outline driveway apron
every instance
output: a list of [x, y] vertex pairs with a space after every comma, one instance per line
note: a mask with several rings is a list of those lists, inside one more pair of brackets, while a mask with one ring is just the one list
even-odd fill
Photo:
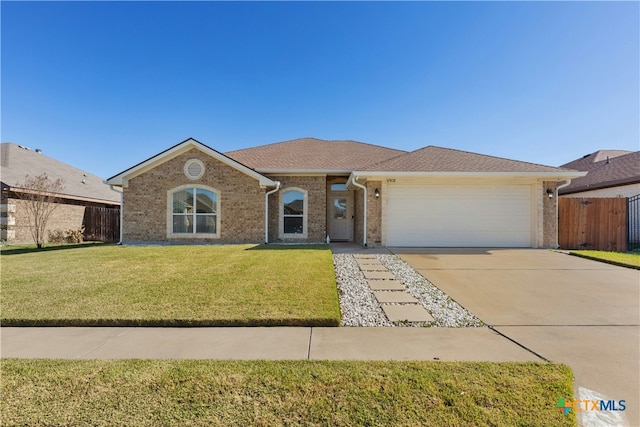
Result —
[[[626, 411], [610, 413], [612, 423], [640, 426], [640, 271], [575, 257], [554, 251], [526, 249], [505, 249], [393, 248], [394, 252], [431, 282], [502, 335], [548, 360], [567, 364], [572, 368], [575, 378], [575, 399], [598, 395], [609, 400], [626, 400]], [[589, 425], [591, 414], [585, 411], [580, 414], [583, 425]]]

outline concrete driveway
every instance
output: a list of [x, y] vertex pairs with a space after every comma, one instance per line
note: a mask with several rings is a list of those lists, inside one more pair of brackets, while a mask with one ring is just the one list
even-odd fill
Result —
[[547, 250], [513, 249], [434, 249], [394, 248], [393, 252], [398, 255], [430, 281], [501, 334], [546, 359], [567, 364], [575, 374], [576, 398], [626, 400], [625, 412], [582, 413], [582, 424], [589, 425], [598, 415], [603, 424], [640, 426], [640, 271], [583, 259]]

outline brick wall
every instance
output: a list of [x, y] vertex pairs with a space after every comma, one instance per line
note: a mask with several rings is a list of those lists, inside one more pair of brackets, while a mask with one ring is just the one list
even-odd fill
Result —
[[[223, 243], [256, 243], [264, 241], [264, 198], [265, 190], [261, 189], [257, 180], [219, 161], [196, 149], [192, 149], [144, 173], [129, 180], [128, 186], [124, 188], [123, 221], [123, 242], [150, 242]], [[167, 225], [169, 220], [168, 191], [180, 186], [196, 184], [207, 186], [218, 191], [218, 209], [220, 217], [219, 238], [169, 238]], [[201, 178], [194, 180], [187, 178], [184, 172], [184, 164], [191, 159], [199, 159], [205, 165], [205, 173]]]
[[375, 189], [381, 190], [382, 181], [369, 181], [366, 183], [367, 191], [367, 242], [370, 247], [381, 245], [382, 237], [382, 195], [379, 199], [375, 197]]
[[[3, 238], [6, 238], [7, 242], [13, 244], [24, 243], [28, 244], [35, 243], [32, 236], [27, 211], [25, 205], [28, 201], [9, 197], [3, 205], [3, 210], [6, 209], [6, 236], [3, 232]], [[81, 205], [72, 204], [56, 203], [56, 207], [51, 214], [48, 220], [44, 235], [44, 241], [48, 243], [48, 235], [49, 231], [60, 230], [64, 231], [71, 230], [76, 230], [82, 227], [85, 207]]]
[[[553, 248], [557, 247], [558, 226], [557, 215], [557, 193], [556, 195], [557, 182], [550, 182], [546, 181], [542, 183], [543, 215], [543, 240], [542, 245], [546, 248]], [[545, 191], [549, 188], [554, 191], [554, 197], [550, 199]]]
[[[326, 189], [326, 176], [274, 176], [269, 175], [270, 179], [281, 182], [280, 191], [269, 196], [269, 242], [279, 242], [318, 243], [326, 241], [326, 202], [327, 198]], [[280, 205], [282, 202], [283, 191], [293, 187], [307, 191], [307, 205], [308, 209], [307, 216], [307, 238], [280, 238]]]
[[[375, 189], [382, 191], [382, 185], [381, 181], [370, 181], [365, 184], [367, 188], [367, 246], [371, 247], [380, 246], [382, 242], [382, 194], [380, 198], [375, 198]], [[364, 198], [363, 196], [364, 190], [357, 188], [354, 197], [354, 213], [355, 217], [354, 230], [354, 243], [363, 244], [364, 222], [363, 214], [364, 210]]]
[[354, 243], [361, 244], [363, 243], [363, 226], [364, 228], [363, 219], [364, 201], [363, 195], [364, 191], [360, 188], [356, 188], [354, 194], [354, 214], [355, 218], [354, 225]]

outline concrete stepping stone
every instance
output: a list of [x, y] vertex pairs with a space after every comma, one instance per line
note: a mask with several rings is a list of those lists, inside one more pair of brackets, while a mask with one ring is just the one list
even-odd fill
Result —
[[387, 271], [363, 271], [363, 274], [366, 279], [370, 279], [379, 280], [383, 279], [388, 280], [395, 279], [395, 277], [391, 272]]
[[371, 254], [355, 254], [353, 255], [356, 260], [362, 260], [367, 259], [371, 260], [373, 259], [377, 260], [377, 258], [375, 255]]
[[434, 318], [421, 306], [417, 304], [407, 304], [397, 305], [383, 304], [381, 306], [388, 319], [393, 322], [401, 321], [416, 322], [429, 322], [434, 321]]
[[401, 291], [390, 291], [392, 292], [375, 291], [373, 293], [377, 300], [380, 304], [389, 303], [414, 303], [416, 304], [420, 302], [407, 292]]
[[396, 280], [368, 280], [369, 287], [374, 291], [383, 290], [390, 290], [388, 291], [396, 290], [400, 290], [404, 291], [405, 289], [404, 285], [400, 282]]
[[380, 264], [359, 264], [360, 269], [364, 272], [365, 271], [388, 271], [388, 270], [384, 265]]
[[356, 262], [359, 266], [366, 265], [382, 265], [382, 264], [379, 260], [375, 259], [359, 259], [361, 260], [356, 260]]

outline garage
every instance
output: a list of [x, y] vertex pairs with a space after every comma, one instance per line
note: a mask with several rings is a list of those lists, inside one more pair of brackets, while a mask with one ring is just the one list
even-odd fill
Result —
[[532, 185], [426, 185], [417, 183], [413, 185], [407, 184], [388, 185], [386, 189], [386, 202], [382, 212], [387, 246], [430, 247], [532, 247]]

